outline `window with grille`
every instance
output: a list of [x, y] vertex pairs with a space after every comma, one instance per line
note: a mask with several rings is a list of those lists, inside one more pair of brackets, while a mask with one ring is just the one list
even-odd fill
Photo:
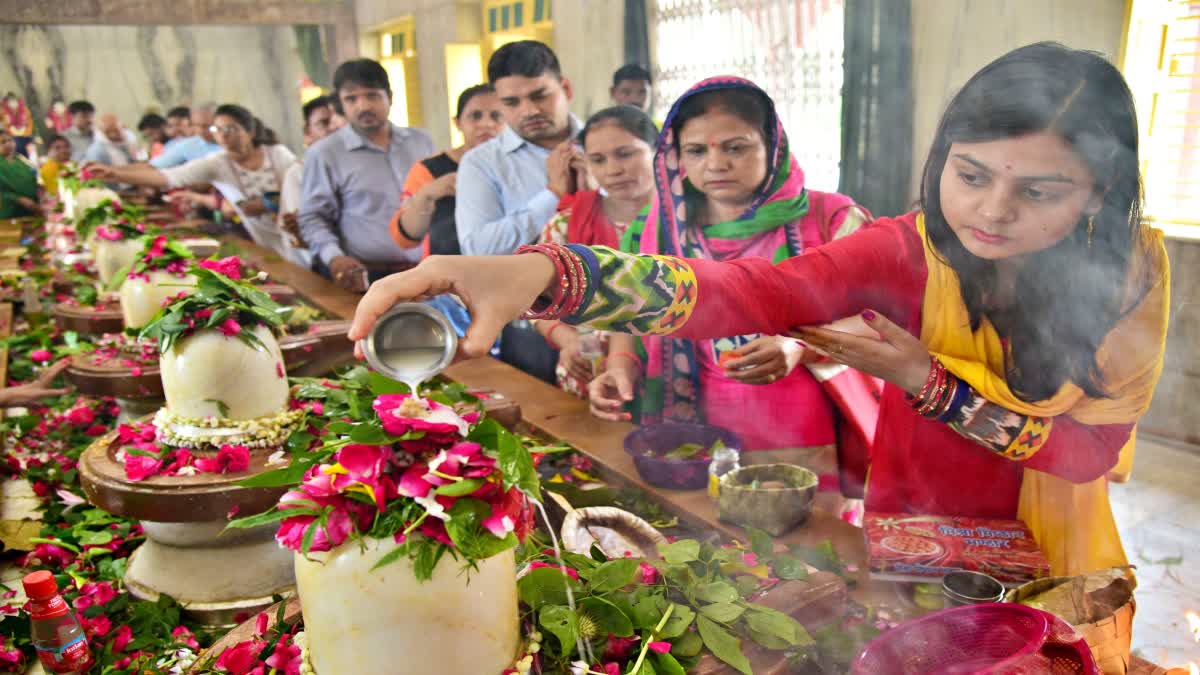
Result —
[[651, 0], [655, 39], [654, 118], [663, 120], [675, 100], [696, 82], [715, 75], [735, 75], [752, 80], [772, 96], [787, 132], [792, 151], [806, 174], [806, 184], [818, 190], [836, 190], [839, 179], [844, 0]]
[[1200, 78], [1200, 0], [1135, 0], [1132, 5], [1125, 50], [1124, 71], [1135, 97], [1141, 130], [1140, 151], [1146, 199], [1146, 218], [1169, 234], [1200, 239]]

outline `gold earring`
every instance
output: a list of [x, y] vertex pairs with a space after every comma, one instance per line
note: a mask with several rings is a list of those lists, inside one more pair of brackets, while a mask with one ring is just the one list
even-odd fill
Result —
[[1087, 226], [1087, 234], [1088, 238], [1087, 240], [1089, 251], [1092, 247], [1094, 228], [1094, 216], [1089, 216]]

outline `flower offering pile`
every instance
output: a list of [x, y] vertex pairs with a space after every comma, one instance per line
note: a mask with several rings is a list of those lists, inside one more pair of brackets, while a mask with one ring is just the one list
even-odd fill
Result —
[[98, 238], [110, 241], [122, 241], [126, 239], [139, 237], [156, 232], [158, 228], [144, 224], [144, 212], [139, 206], [123, 204], [119, 199], [107, 198], [99, 203], [83, 210], [76, 220], [75, 227], [78, 238], [85, 240], [94, 233]]
[[259, 325], [276, 332], [282, 328], [291, 310], [273, 301], [270, 296], [242, 279], [242, 262], [234, 256], [219, 260], [204, 260], [196, 264], [189, 272], [197, 278], [197, 287], [191, 292], [182, 291], [169, 302], [154, 320], [142, 329], [140, 336], [158, 339], [160, 352], [167, 353], [180, 339], [205, 329], [214, 329], [229, 337], [236, 337], [255, 349], [266, 349], [253, 331]]
[[192, 252], [180, 242], [169, 239], [163, 235], [145, 237], [145, 245], [137, 259], [131, 266], [127, 274], [127, 278], [148, 281], [150, 273], [160, 271], [168, 273], [179, 278], [186, 277], [194, 260]]
[[399, 545], [381, 564], [409, 557], [418, 580], [428, 580], [439, 561], [448, 554], [468, 567], [516, 546], [533, 527], [529, 501], [539, 495], [539, 481], [531, 453], [522, 440], [494, 420], [484, 419], [478, 401], [453, 385], [423, 397], [410, 394], [406, 386], [357, 368], [341, 380], [302, 385], [297, 398], [319, 406], [328, 422], [315, 436], [303, 432], [289, 439], [289, 447], [312, 445], [311, 451], [294, 453], [291, 466], [254, 479], [253, 485], [291, 485], [273, 511], [232, 522], [231, 527], [251, 527], [278, 521], [277, 541], [300, 554], [324, 551], [361, 538], [393, 539]]

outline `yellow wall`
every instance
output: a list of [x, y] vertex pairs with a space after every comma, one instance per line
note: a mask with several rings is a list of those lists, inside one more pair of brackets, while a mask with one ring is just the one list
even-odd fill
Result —
[[993, 0], [970, 2], [959, 0], [912, 0], [913, 70], [914, 99], [913, 198], [917, 196], [924, 160], [943, 109], [955, 92], [981, 67], [1010, 50], [1029, 43], [1045, 40], [1059, 41], [1070, 47], [1097, 50], [1116, 62], [1121, 47], [1126, 11], [1126, 0]]

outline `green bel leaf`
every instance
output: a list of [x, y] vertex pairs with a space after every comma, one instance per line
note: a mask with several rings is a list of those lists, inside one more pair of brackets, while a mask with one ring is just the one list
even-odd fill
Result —
[[790, 646], [799, 646], [812, 644], [812, 640], [803, 626], [790, 616], [782, 612], [770, 608], [757, 605], [749, 605], [745, 617], [747, 627], [756, 632], [772, 636], [784, 641]]
[[539, 625], [543, 628], [557, 637], [561, 645], [562, 653], [569, 653], [575, 648], [578, 631], [578, 621], [576, 616], [569, 607], [558, 605], [548, 605], [543, 607], [539, 615]]
[[603, 593], [620, 589], [632, 583], [639, 570], [639, 561], [628, 558], [620, 558], [603, 563], [590, 576], [591, 590], [596, 593]]
[[578, 582], [565, 575], [557, 568], [538, 568], [530, 571], [517, 582], [520, 600], [535, 610], [547, 605], [567, 605], [567, 599], [566, 587], [569, 583], [572, 591], [578, 598], [581, 594], [581, 588]]
[[737, 604], [721, 602], [702, 606], [700, 609], [700, 614], [720, 623], [728, 624], [738, 619], [744, 613], [745, 608]]
[[695, 592], [696, 597], [701, 600], [712, 603], [732, 603], [740, 598], [738, 591], [732, 584], [724, 581], [716, 581], [700, 585], [696, 587]]
[[669, 652], [665, 654], [653, 654], [653, 658], [657, 672], [663, 675], [686, 675], [686, 671], [674, 656]]
[[593, 596], [581, 599], [578, 604], [582, 611], [586, 612], [596, 623], [601, 634], [610, 633], [620, 637], [628, 637], [633, 635], [633, 625], [629, 617], [614, 604], [601, 597]]
[[675, 604], [672, 612], [665, 625], [659, 632], [659, 636], [665, 639], [674, 638], [685, 635], [688, 629], [696, 618], [696, 612], [687, 606], [679, 604]]
[[705, 646], [719, 659], [745, 675], [753, 675], [749, 662], [741, 648], [741, 640], [725, 628], [710, 619], [700, 615], [697, 619], [697, 625], [700, 636]]
[[688, 563], [699, 559], [700, 547], [699, 542], [692, 540], [682, 540], [669, 544], [659, 546], [659, 551], [667, 562], [672, 565]]
[[436, 489], [436, 494], [441, 496], [458, 497], [468, 495], [476, 491], [483, 485], [483, 481], [479, 479], [464, 479], [464, 480], [443, 485]]

